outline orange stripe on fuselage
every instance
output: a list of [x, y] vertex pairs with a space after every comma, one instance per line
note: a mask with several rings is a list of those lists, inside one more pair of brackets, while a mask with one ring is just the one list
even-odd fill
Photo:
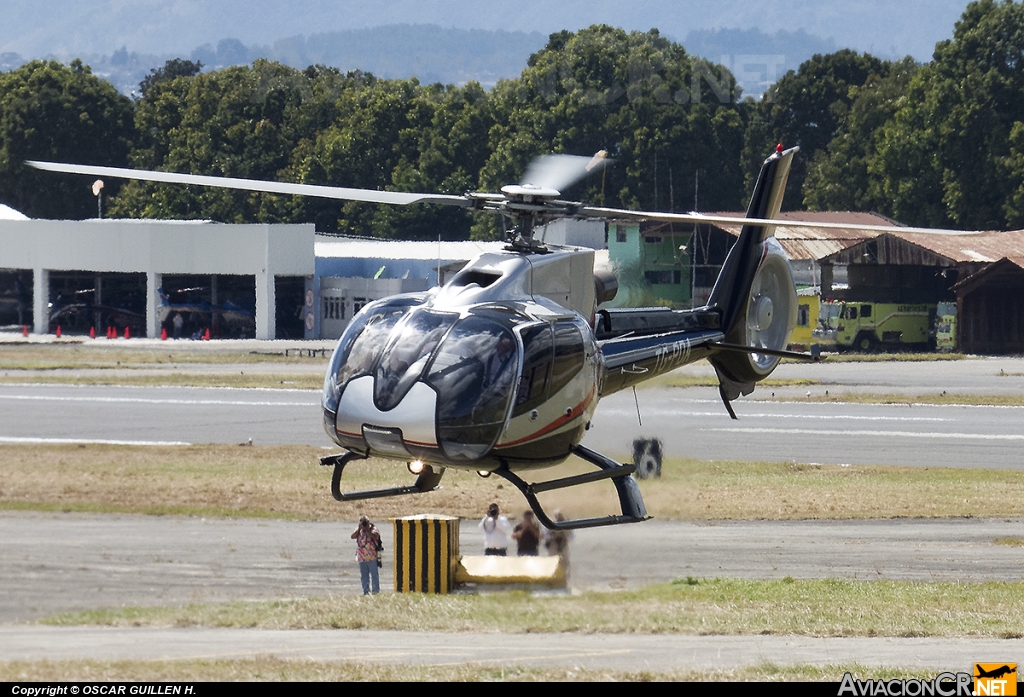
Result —
[[503, 443], [498, 443], [495, 448], [509, 447], [522, 444], [538, 438], [545, 435], [554, 430], [569, 423], [573, 420], [581, 415], [592, 400], [596, 390], [596, 386], [592, 386], [591, 391], [583, 401], [574, 407], [569, 415], [560, 417], [553, 422], [532, 434], [514, 441]]

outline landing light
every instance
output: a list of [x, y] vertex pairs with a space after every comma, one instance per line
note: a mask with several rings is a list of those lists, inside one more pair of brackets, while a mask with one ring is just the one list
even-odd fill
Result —
[[414, 460], [416, 461], [409, 462], [407, 466], [410, 473], [416, 475], [421, 474], [427, 467], [423, 461], [419, 460]]

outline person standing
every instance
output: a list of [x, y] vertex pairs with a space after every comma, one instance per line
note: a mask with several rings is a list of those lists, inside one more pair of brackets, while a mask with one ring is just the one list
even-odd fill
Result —
[[352, 533], [351, 538], [357, 541], [357, 548], [356, 559], [359, 564], [362, 589], [365, 596], [371, 592], [371, 580], [373, 594], [379, 593], [379, 551], [383, 549], [379, 532], [375, 526], [370, 522], [367, 516], [361, 514], [357, 529]]
[[180, 312], [179, 312], [174, 315], [172, 320], [173, 330], [173, 339], [180, 339], [182, 335], [182, 331], [184, 323], [184, 320]]
[[[573, 534], [571, 530], [544, 530], [544, 545], [549, 556], [560, 556], [562, 559], [562, 563], [568, 578], [569, 566], [569, 543], [572, 539]], [[560, 522], [564, 522], [567, 517], [559, 510], [555, 510], [555, 521]]]
[[509, 536], [512, 531], [512, 527], [507, 517], [500, 515], [498, 503], [492, 503], [488, 508], [487, 514], [480, 522], [478, 527], [484, 531], [485, 555], [506, 556]]
[[514, 529], [512, 537], [517, 541], [517, 552], [518, 556], [538, 556], [538, 551], [540, 540], [540, 530], [534, 518], [533, 510], [526, 510], [523, 515], [523, 519]]

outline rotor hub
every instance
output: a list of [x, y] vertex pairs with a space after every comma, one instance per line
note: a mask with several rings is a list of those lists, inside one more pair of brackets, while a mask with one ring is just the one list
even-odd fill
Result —
[[753, 312], [754, 326], [757, 331], [765, 331], [771, 326], [774, 313], [774, 306], [771, 298], [766, 295], [761, 295], [754, 299], [754, 314]]

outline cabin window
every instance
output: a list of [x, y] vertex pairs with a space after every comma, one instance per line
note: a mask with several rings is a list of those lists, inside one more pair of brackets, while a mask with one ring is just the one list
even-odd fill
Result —
[[553, 395], [563, 388], [579, 373], [583, 366], [585, 357], [583, 339], [579, 329], [571, 322], [565, 321], [556, 323], [554, 334], [554, 357], [550, 382], [549, 394]]
[[458, 322], [444, 339], [430, 367], [426, 381], [438, 394], [437, 417], [437, 433], [440, 446], [448, 457], [458, 460], [474, 460], [483, 456], [495, 444], [503, 426], [518, 368], [518, 344], [509, 329], [491, 320], [470, 315]]
[[374, 400], [377, 407], [383, 411], [391, 410], [401, 401], [421, 375], [430, 357], [444, 335], [459, 317], [453, 313], [440, 313], [422, 308], [412, 313], [404, 323], [393, 332], [387, 347], [381, 356], [376, 370]]
[[546, 323], [525, 328], [521, 333], [524, 349], [523, 368], [519, 383], [513, 416], [517, 416], [536, 408], [545, 401], [547, 394], [547, 386], [553, 355], [553, 337], [550, 325]]

